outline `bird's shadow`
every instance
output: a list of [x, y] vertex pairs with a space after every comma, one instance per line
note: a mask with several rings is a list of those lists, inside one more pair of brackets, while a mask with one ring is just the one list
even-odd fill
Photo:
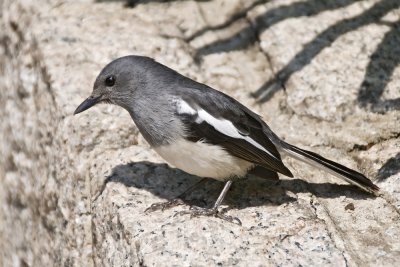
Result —
[[[255, 177], [251, 177], [235, 181], [224, 201], [230, 208], [242, 209], [248, 207], [271, 205], [275, 206], [290, 202], [296, 201], [296, 193], [312, 192], [315, 196], [322, 198], [337, 198], [341, 196], [345, 196], [351, 199], [360, 199], [373, 198], [374, 196], [366, 193], [351, 185], [342, 185], [326, 183], [310, 183], [299, 179], [281, 180], [270, 180]], [[172, 168], [165, 164], [153, 163], [145, 161], [119, 165], [113, 168], [111, 175], [106, 180], [105, 185], [109, 183], [120, 183], [126, 186], [146, 190], [166, 201], [174, 199], [192, 185], [199, 181], [201, 178], [190, 175], [178, 169]], [[223, 183], [215, 180], [209, 179], [206, 184], [198, 188], [184, 199], [185, 204], [203, 207], [211, 207], [217, 198], [223, 187]]]
[[[275, 93], [284, 88], [285, 84], [293, 74], [301, 70], [306, 66], [325, 48], [329, 47], [341, 36], [347, 33], [371, 24], [385, 25], [391, 28], [385, 35], [370, 58], [363, 81], [360, 86], [357, 99], [360, 106], [373, 112], [384, 113], [390, 110], [400, 110], [400, 98], [386, 100], [382, 98], [384, 91], [392, 76], [395, 69], [400, 63], [400, 57], [396, 55], [400, 54], [400, 21], [387, 23], [383, 22], [382, 18], [390, 12], [400, 7], [400, 0], [381, 0], [362, 13], [353, 17], [341, 20], [324, 30], [308, 43], [304, 44], [303, 48], [284, 66], [276, 73], [275, 78], [267, 81], [256, 91], [252, 95], [262, 103], [271, 99]], [[197, 49], [195, 57], [197, 59], [209, 54], [245, 49], [258, 42], [261, 33], [276, 24], [287, 19], [305, 16], [314, 16], [324, 11], [342, 8], [360, 1], [356, 0], [333, 0], [329, 1], [309, 0], [281, 6], [271, 9], [255, 18], [253, 22], [239, 32], [228, 38], [215, 41]], [[189, 42], [208, 31], [219, 30], [230, 26], [237, 20], [246, 16], [249, 9], [238, 12], [225, 22], [219, 25], [202, 29], [187, 38]], [[256, 1], [255, 3], [260, 4], [267, 1]]]

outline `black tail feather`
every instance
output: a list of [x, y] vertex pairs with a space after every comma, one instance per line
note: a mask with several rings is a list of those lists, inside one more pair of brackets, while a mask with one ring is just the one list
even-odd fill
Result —
[[285, 142], [282, 147], [290, 155], [302, 161], [315, 166], [320, 167], [345, 180], [362, 188], [367, 191], [371, 192], [375, 192], [379, 190], [379, 187], [377, 186], [369, 179], [364, 175], [358, 172], [340, 164], [331, 160], [325, 158], [313, 152], [305, 150], [289, 144]]

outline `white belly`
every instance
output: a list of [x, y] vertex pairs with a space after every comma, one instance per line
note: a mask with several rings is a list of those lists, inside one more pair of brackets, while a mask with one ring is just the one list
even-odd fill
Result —
[[221, 147], [204, 143], [200, 141], [195, 143], [181, 139], [170, 145], [154, 147], [155, 151], [169, 163], [174, 166], [188, 173], [202, 177], [213, 178], [217, 180], [226, 180], [236, 176], [240, 177], [246, 175], [247, 171], [254, 165], [249, 162], [236, 157], [232, 156]]

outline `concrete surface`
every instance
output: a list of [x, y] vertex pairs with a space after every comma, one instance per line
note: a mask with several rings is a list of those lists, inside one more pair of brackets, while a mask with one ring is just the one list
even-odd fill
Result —
[[[194, 1], [130, 1], [131, 8], [121, 1], [51, 1], [1, 0], [0, 65], [0, 185], [0, 266], [250, 266], [398, 266], [400, 262], [400, 57], [400, 2], [396, 0], [333, 0], [329, 1], [305, 0], [246, 1], [234, 0]], [[74, 109], [90, 93], [94, 79], [103, 66], [114, 58], [128, 54], [137, 54], [150, 56], [186, 75], [229, 94], [262, 115], [276, 133], [291, 143], [315, 151], [365, 173], [382, 188], [381, 196], [373, 197], [329, 175], [291, 160], [286, 161], [295, 175], [294, 179], [281, 178], [280, 182], [257, 179], [240, 181], [234, 184], [223, 206], [228, 214], [239, 217], [244, 225], [240, 226], [214, 218], [193, 218], [173, 215], [178, 211], [188, 209], [190, 205], [208, 206], [213, 203], [222, 185], [211, 181], [188, 197], [186, 205], [162, 212], [144, 213], [145, 209], [153, 203], [171, 199], [199, 179], [167, 165], [149, 148], [124, 110], [108, 105], [96, 107], [78, 116], [72, 116]]]

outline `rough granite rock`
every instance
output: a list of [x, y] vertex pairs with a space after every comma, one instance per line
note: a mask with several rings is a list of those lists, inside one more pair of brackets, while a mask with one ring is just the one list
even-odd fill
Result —
[[[400, 61], [398, 56], [400, 39], [400, 2], [396, 0], [364, 0], [302, 1], [298, 0], [130, 1], [131, 9], [120, 1], [54, 1], [0, 0], [0, 131], [0, 266], [215, 266], [400, 266]], [[194, 79], [226, 92], [262, 115], [276, 133], [290, 142], [322, 154], [365, 173], [383, 189], [381, 195], [373, 197], [327, 174], [289, 159], [284, 159], [295, 175], [294, 180], [282, 177], [279, 182], [257, 179], [235, 182], [223, 205], [229, 215], [240, 217], [244, 225], [240, 226], [214, 218], [193, 218], [173, 215], [191, 205], [211, 206], [223, 184], [211, 180], [188, 197], [186, 205], [162, 212], [143, 213], [151, 204], [173, 198], [199, 179], [167, 165], [150, 149], [125, 111], [117, 107], [103, 105], [77, 116], [72, 116], [74, 109], [90, 93], [94, 79], [102, 67], [112, 59], [128, 54], [148, 55]]]

